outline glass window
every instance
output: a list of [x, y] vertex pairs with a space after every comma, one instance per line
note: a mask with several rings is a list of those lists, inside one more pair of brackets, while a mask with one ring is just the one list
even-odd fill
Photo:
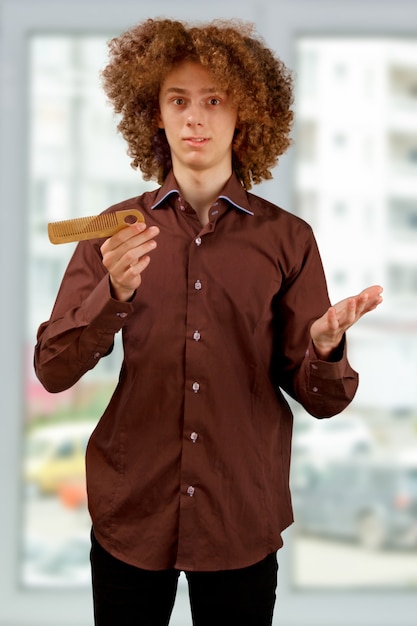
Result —
[[[39, 323], [47, 318], [72, 246], [52, 246], [46, 238], [47, 221], [95, 213], [124, 197], [137, 195], [148, 186], [131, 169], [113, 115], [105, 103], [98, 79], [108, 37], [146, 15], [130, 2], [100, 4], [95, 0], [80, 3], [1, 0], [4, 29], [1, 38], [5, 89], [0, 92], [2, 102], [4, 207], [24, 197], [30, 212], [17, 206], [19, 217], [28, 218], [28, 265], [20, 272], [20, 237], [4, 231], [4, 259], [13, 258], [13, 272], [5, 272], [6, 285], [13, 286], [22, 278], [29, 291], [29, 298], [11, 300], [2, 326], [11, 330], [5, 342], [13, 376], [3, 378], [6, 412], [3, 454], [12, 473], [21, 448], [19, 440], [22, 390], [15, 356], [23, 331], [25, 344], [24, 455], [22, 462], [22, 500], [18, 507], [15, 485], [7, 471], [3, 481], [5, 501], [1, 616], [5, 622], [57, 624], [66, 621], [83, 625], [91, 622], [90, 580], [86, 565], [89, 522], [79, 466], [73, 469], [59, 496], [45, 493], [27, 478], [32, 458], [53, 459], [54, 436], [62, 441], [67, 426], [83, 448], [113, 388], [120, 360], [119, 348], [72, 390], [52, 397], [34, 379], [32, 361], [34, 334]], [[367, 462], [368, 432], [381, 451], [392, 450], [403, 465], [411, 461], [407, 471], [401, 470], [393, 501], [398, 520], [407, 516], [416, 491], [415, 445], [416, 421], [416, 295], [411, 288], [415, 253], [415, 167], [412, 156], [417, 129], [416, 43], [401, 36], [413, 29], [415, 11], [407, 0], [385, 4], [376, 13], [374, 0], [357, 3], [307, 3], [294, 0], [283, 7], [271, 2], [207, 4], [207, 17], [239, 15], [257, 22], [269, 42], [276, 42], [277, 53], [297, 69], [296, 132], [304, 125], [303, 152], [295, 159], [295, 188], [290, 190], [293, 172], [285, 168], [294, 161], [283, 158], [276, 176], [264, 189], [272, 201], [293, 210], [290, 191], [294, 191], [296, 211], [314, 226], [326, 268], [333, 301], [376, 281], [385, 286], [385, 302], [380, 312], [350, 333], [350, 357], [362, 376], [360, 390], [347, 416], [361, 426], [351, 435], [332, 439], [336, 455], [356, 466]], [[297, 411], [294, 442], [305, 450], [294, 451], [293, 476], [296, 523], [285, 535], [285, 546], [280, 552], [280, 573], [275, 623], [327, 625], [363, 623], [370, 614], [378, 624], [414, 624], [417, 573], [415, 553], [410, 545], [366, 548], [350, 537], [303, 529], [297, 509], [300, 491], [319, 483], [322, 476], [332, 476], [335, 459], [326, 459], [331, 449], [325, 425], [317, 422]], [[26, 158], [26, 78], [29, 82], [30, 190], [25, 188], [20, 169]], [[320, 33], [342, 32], [397, 33], [397, 39], [321, 37]], [[391, 465], [376, 473], [375, 484], [383, 491], [397, 474]], [[200, 19], [201, 6], [191, 11], [182, 1], [176, 8], [179, 19]], [[187, 617], [173, 615], [172, 624], [191, 624], [185, 583], [180, 586]], [[378, 529], [372, 517], [362, 517], [362, 544]], [[172, 4], [157, 0], [157, 13], [170, 13]], [[349, 474], [333, 502], [342, 503]], [[101, 31], [101, 36], [77, 36], [73, 33]], [[297, 41], [298, 61], [293, 63], [293, 41]], [[28, 67], [22, 54], [29, 40]], [[27, 327], [20, 330], [22, 307]], [[35, 35], [42, 32], [71, 34]], [[308, 439], [315, 441], [313, 454]]]
[[22, 469], [24, 496], [21, 535], [23, 547], [19, 580], [26, 587], [85, 586], [90, 584], [89, 563], [89, 533], [90, 521], [86, 506], [84, 474], [84, 454], [88, 438], [109, 398], [116, 381], [120, 364], [120, 347], [117, 343], [113, 354], [105, 359], [73, 388], [61, 394], [48, 394], [35, 377], [32, 364], [33, 344], [38, 325], [48, 318], [64, 270], [75, 244], [53, 246], [47, 238], [47, 222], [97, 214], [112, 204], [125, 198], [138, 195], [151, 186], [143, 181], [141, 175], [130, 168], [125, 145], [116, 130], [116, 121], [101, 88], [99, 73], [105, 61], [107, 36], [41, 36], [31, 37], [29, 48], [30, 78], [29, 242], [28, 277], [29, 296], [27, 322], [27, 351], [25, 447]]
[[302, 37], [297, 41], [298, 63], [295, 181], [296, 211], [313, 225], [328, 277], [330, 296], [334, 302], [373, 283], [384, 285], [384, 303], [379, 310], [349, 331], [349, 354], [353, 367], [358, 362], [361, 382], [357, 396], [348, 409], [330, 420], [315, 421], [296, 407], [292, 473], [295, 515], [293, 585], [300, 589], [415, 589], [417, 578], [417, 496], [415, 486], [417, 467], [417, 296], [417, 181], [417, 41], [392, 38]]

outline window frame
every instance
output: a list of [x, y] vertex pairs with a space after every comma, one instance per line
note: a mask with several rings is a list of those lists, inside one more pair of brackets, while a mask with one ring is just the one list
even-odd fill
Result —
[[[23, 426], [21, 417], [25, 411], [22, 374], [25, 357], [24, 335], [26, 302], [26, 195], [24, 182], [27, 178], [28, 71], [27, 62], [27, 39], [31, 33], [96, 34], [120, 31], [150, 15], [136, 2], [121, 0], [117, 3], [92, 0], [0, 0], [0, 73], [0, 203], [3, 227], [0, 232], [0, 259], [2, 270], [2, 289], [1, 326], [4, 330], [3, 349], [7, 370], [0, 380], [0, 396], [4, 405], [0, 443], [3, 472], [0, 478], [0, 494], [2, 505], [0, 544], [2, 563], [0, 570], [0, 624], [18, 623], [22, 626], [86, 626], [92, 622], [91, 590], [26, 591], [18, 587], [19, 542], [22, 488], [20, 477]], [[283, 0], [277, 3], [272, 0], [231, 1], [215, 0], [197, 8], [192, 0], [178, 0], [174, 16], [169, 0], [154, 0], [152, 15], [165, 15], [187, 20], [237, 16], [255, 22], [259, 31], [271, 46], [274, 41], [276, 52], [288, 66], [295, 67], [295, 40], [300, 34], [305, 36], [345, 34], [417, 36], [417, 5], [411, 0], [313, 0]], [[293, 532], [291, 527], [284, 533], [285, 547], [279, 551], [280, 572], [275, 622], [287, 626], [306, 626], [306, 614], [309, 626], [393, 626], [412, 626], [417, 612], [416, 590], [396, 591], [297, 591], [291, 585], [291, 548]], [[293, 153], [291, 149], [281, 161], [273, 181], [258, 186], [257, 192], [284, 207], [292, 205]]]

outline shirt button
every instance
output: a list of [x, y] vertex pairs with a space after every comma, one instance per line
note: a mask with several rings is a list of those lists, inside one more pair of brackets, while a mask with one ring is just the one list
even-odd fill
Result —
[[195, 240], [196, 245], [199, 246], [201, 245], [202, 241], [201, 237], [197, 237]]
[[190, 497], [194, 497], [193, 496], [195, 492], [195, 491], [194, 487], [190, 486], [187, 489], [187, 493]]
[[194, 444], [196, 442], [198, 438], [198, 434], [196, 432], [192, 432], [190, 436], [190, 438]]
[[194, 382], [192, 386], [193, 391], [196, 393], [199, 391], [200, 387], [200, 386], [198, 382]]
[[197, 329], [193, 334], [193, 338], [195, 341], [199, 341], [201, 337], [201, 335], [199, 331]]
[[194, 285], [194, 286], [196, 290], [200, 290], [202, 288], [202, 284], [201, 284], [200, 280], [197, 280]]
[[127, 315], [127, 313], [125, 312], [118, 312], [116, 315], [121, 318], [125, 318]]
[[318, 386], [317, 388], [316, 386], [312, 388], [313, 392], [316, 392], [314, 393], [318, 392]]
[[101, 355], [100, 352], [95, 352], [94, 355], [94, 359], [99, 359]]
[[316, 364], [312, 364], [311, 367], [313, 370], [318, 370], [318, 366]]

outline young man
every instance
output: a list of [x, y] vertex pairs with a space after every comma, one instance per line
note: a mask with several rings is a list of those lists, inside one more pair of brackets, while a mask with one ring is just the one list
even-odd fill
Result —
[[140, 208], [146, 221], [130, 226], [108, 239], [80, 242], [67, 269], [50, 320], [40, 326], [35, 354], [36, 374], [48, 390], [56, 393], [69, 387], [111, 350], [116, 332], [123, 330], [124, 359], [117, 388], [89, 443], [87, 454], [88, 499], [93, 525], [91, 555], [96, 626], [168, 625], [180, 570], [186, 571], [194, 626], [268, 626], [272, 622], [277, 576], [276, 552], [282, 545], [281, 533], [292, 521], [289, 481], [292, 415], [280, 389], [285, 390], [315, 417], [329, 417], [342, 411], [356, 394], [357, 376], [347, 362], [345, 331], [382, 301], [377, 285], [330, 307], [323, 270], [312, 231], [303, 220], [248, 192], [252, 184], [271, 177], [270, 170], [289, 145], [292, 95], [290, 74], [248, 26], [229, 22], [195, 26], [162, 19], [145, 21], [110, 42], [110, 61], [103, 73], [105, 90], [121, 118], [119, 128], [127, 141], [133, 166], [160, 183], [160, 188], [107, 209]]

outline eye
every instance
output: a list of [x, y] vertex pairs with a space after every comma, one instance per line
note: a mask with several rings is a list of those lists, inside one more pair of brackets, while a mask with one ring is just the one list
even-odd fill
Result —
[[179, 97], [178, 97], [174, 99], [173, 98], [173, 103], [178, 106], [180, 106], [184, 105], [185, 101], [183, 98]]
[[215, 97], [209, 99], [209, 104], [215, 106], [219, 104], [220, 104], [220, 99]]

